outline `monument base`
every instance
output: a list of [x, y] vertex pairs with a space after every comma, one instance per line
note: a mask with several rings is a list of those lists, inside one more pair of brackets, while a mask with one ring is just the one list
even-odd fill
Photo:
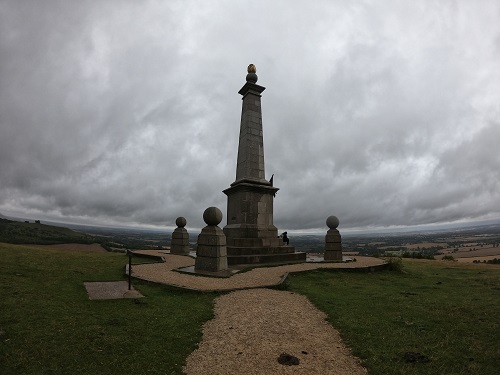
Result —
[[251, 225], [229, 225], [224, 228], [227, 239], [227, 256], [228, 266], [234, 265], [255, 264], [306, 262], [306, 253], [300, 252], [296, 252], [293, 246], [285, 246], [281, 238], [277, 236], [277, 230], [274, 226], [262, 227], [258, 228]]
[[299, 263], [306, 262], [306, 253], [302, 252], [295, 252], [295, 248], [292, 246], [281, 246], [259, 247], [245, 247], [227, 246], [227, 258], [228, 266], [234, 265], [251, 264], [285, 263]]
[[[324, 260], [331, 262], [342, 262], [343, 258], [342, 257], [342, 249], [341, 236], [338, 230], [335, 229], [338, 224], [338, 219], [335, 217], [331, 217], [336, 219], [329, 219], [333, 222], [329, 224], [335, 227], [328, 230], [327, 234], [325, 237], [325, 247]], [[329, 223], [327, 219], [327, 226]]]

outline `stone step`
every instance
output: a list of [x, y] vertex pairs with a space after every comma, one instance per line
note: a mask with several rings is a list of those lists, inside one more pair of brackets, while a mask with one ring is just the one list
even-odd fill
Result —
[[245, 247], [227, 246], [227, 255], [229, 256], [258, 255], [284, 254], [289, 254], [295, 252], [295, 247], [291, 246], [283, 246], [261, 247]]
[[272, 247], [283, 246], [283, 242], [281, 238], [276, 237], [258, 238], [235, 238], [227, 237], [227, 246], [238, 247]]
[[251, 255], [229, 256], [227, 257], [228, 265], [255, 264], [282, 263], [288, 263], [295, 262], [299, 263], [306, 262], [306, 253], [300, 252], [293, 253], [281, 254], [269, 254]]

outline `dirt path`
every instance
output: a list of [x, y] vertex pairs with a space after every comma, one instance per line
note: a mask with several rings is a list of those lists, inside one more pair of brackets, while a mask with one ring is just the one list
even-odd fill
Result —
[[[215, 305], [215, 318], [204, 325], [203, 338], [198, 348], [188, 357], [184, 370], [187, 375], [264, 374], [311, 374], [348, 375], [367, 374], [366, 370], [343, 343], [337, 331], [325, 321], [325, 314], [318, 310], [303, 296], [289, 292], [264, 289], [251, 289], [232, 292], [217, 298]], [[299, 364], [289, 366], [278, 363], [278, 358], [283, 352], [299, 358]]]

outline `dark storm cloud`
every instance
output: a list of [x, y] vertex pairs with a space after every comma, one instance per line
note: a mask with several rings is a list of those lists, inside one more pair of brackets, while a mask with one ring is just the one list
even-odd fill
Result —
[[0, 211], [77, 221], [150, 225], [173, 225], [177, 216], [186, 216], [189, 226], [202, 227], [201, 214], [206, 207], [214, 205], [225, 211], [226, 198], [221, 191], [234, 181], [241, 101], [237, 92], [244, 82], [246, 65], [256, 63], [260, 84], [267, 87], [263, 94], [264, 135], [267, 179], [275, 173], [275, 185], [281, 188], [275, 200], [275, 225], [288, 229], [322, 228], [327, 215], [337, 214], [343, 227], [410, 225], [500, 217], [499, 100], [500, 27], [497, 21], [500, 9], [496, 2], [314, 2], [252, 2], [218, 1], [214, 2], [54, 1], [2, 1], [0, 7]]

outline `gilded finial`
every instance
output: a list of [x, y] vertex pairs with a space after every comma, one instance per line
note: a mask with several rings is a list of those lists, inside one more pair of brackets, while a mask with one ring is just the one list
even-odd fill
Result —
[[250, 73], [256, 73], [256, 66], [254, 64], [250, 64], [249, 66], [248, 64], [247, 72]]

